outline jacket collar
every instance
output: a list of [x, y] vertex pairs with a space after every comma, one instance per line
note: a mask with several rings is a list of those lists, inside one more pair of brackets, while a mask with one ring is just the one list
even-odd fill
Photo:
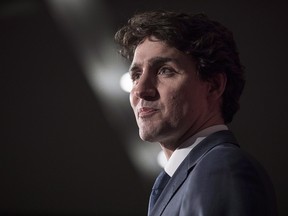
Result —
[[178, 168], [168, 183], [160, 196], [157, 201], [150, 215], [161, 215], [161, 214], [173, 196], [177, 190], [185, 180], [187, 178], [188, 174], [201, 158], [209, 151], [216, 146], [224, 143], [228, 143], [233, 144], [239, 146], [234, 136], [231, 131], [220, 131], [212, 134], [199, 143], [195, 148], [191, 150], [191, 151]]

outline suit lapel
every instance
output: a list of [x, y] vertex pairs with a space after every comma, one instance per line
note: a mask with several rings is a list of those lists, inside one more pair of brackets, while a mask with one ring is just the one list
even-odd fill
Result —
[[188, 155], [178, 168], [168, 183], [160, 196], [157, 201], [150, 215], [161, 215], [167, 205], [175, 193], [178, 189], [183, 183], [187, 177], [189, 173], [197, 163], [197, 161], [205, 155], [209, 151], [216, 146], [224, 143], [228, 143], [238, 145], [236, 139], [230, 131], [220, 131], [215, 133], [214, 133], [206, 138], [195, 147]]

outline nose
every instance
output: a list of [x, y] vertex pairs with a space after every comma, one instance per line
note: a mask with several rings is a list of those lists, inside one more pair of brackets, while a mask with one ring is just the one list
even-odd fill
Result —
[[151, 100], [155, 99], [157, 95], [156, 80], [150, 75], [146, 73], [143, 73], [137, 81], [135, 81], [134, 85], [131, 92], [135, 97], [146, 100]]

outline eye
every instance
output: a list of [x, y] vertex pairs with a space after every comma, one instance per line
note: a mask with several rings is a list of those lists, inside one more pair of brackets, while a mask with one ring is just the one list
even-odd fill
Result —
[[175, 73], [175, 70], [173, 68], [167, 67], [161, 67], [158, 72], [158, 75], [162, 75], [171, 76]]
[[140, 77], [142, 73], [140, 72], [135, 71], [131, 72], [131, 79], [133, 82], [138, 80]]

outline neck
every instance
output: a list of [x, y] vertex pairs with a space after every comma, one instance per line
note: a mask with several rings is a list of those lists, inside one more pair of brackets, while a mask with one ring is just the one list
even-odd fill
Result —
[[224, 123], [223, 119], [221, 118], [217, 119], [213, 119], [216, 121], [209, 121], [209, 125], [208, 123], [207, 125], [208, 121], [197, 129], [192, 130], [191, 128], [178, 139], [176, 140], [172, 140], [164, 142], [160, 142], [160, 145], [167, 159], [168, 160], [169, 160], [174, 151], [188, 139], [201, 131], [209, 127], [217, 125], [223, 125]]

